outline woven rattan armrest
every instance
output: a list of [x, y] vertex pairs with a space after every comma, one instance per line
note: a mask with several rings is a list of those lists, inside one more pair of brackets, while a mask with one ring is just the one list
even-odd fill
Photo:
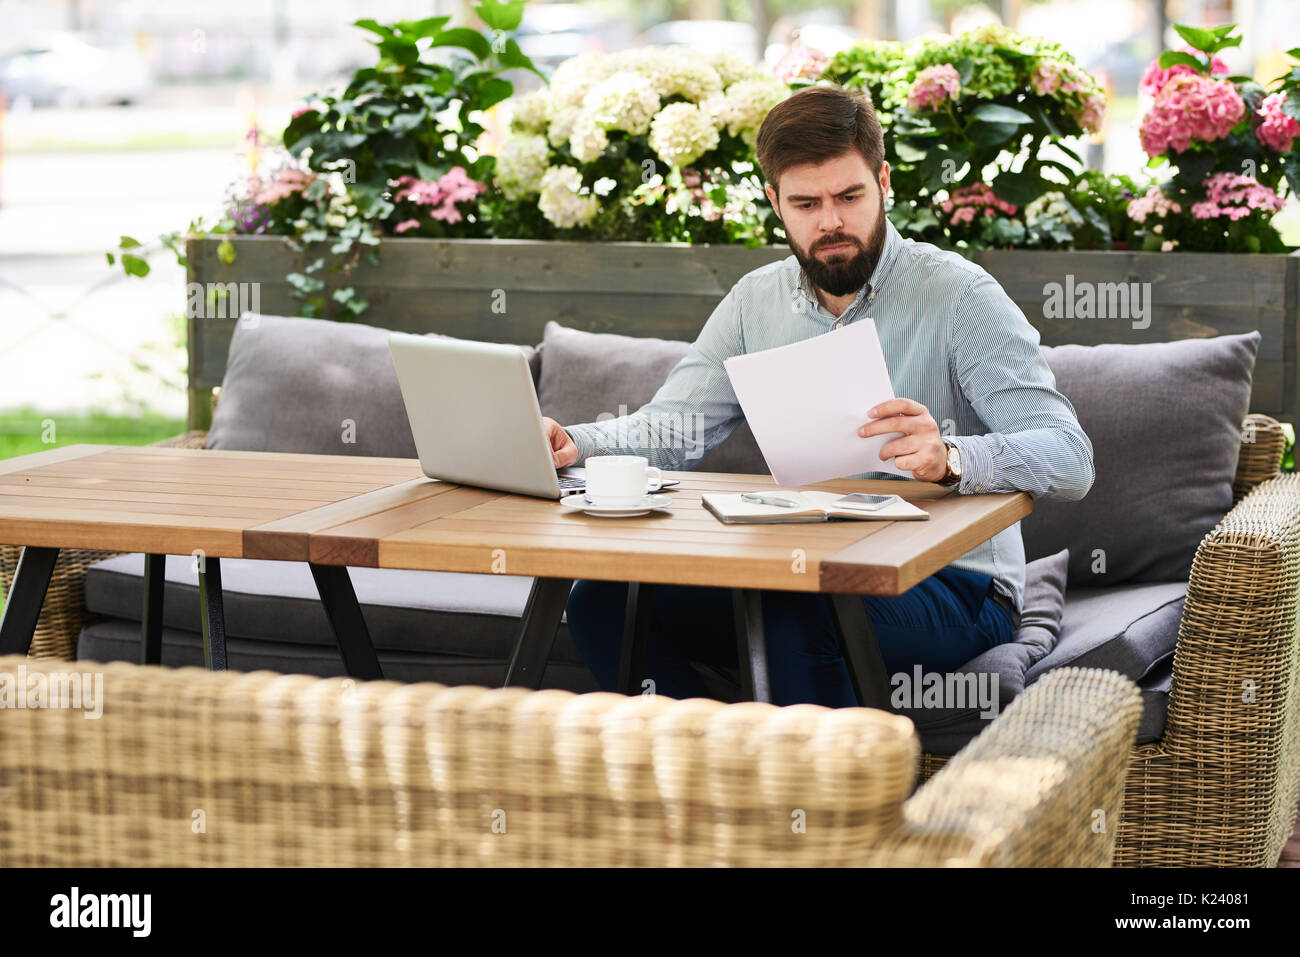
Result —
[[915, 792], [904, 805], [906, 825], [872, 857], [870, 863], [907, 866], [1109, 866], [1113, 856], [1121, 797], [1141, 709], [1140, 694], [1135, 684], [1118, 673], [1096, 669], [1063, 668], [1050, 673], [1023, 693], [993, 723]]

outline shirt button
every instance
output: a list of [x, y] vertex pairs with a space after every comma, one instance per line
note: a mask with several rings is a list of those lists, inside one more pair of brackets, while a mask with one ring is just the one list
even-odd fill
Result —
[[982, 491], [982, 487], [979, 483], [974, 486], [974, 492], [978, 492]]

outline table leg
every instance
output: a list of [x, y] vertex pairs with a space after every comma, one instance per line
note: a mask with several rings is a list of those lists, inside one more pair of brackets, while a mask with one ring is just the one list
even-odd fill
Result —
[[573, 585], [573, 579], [548, 578], [538, 577], [534, 580], [504, 681], [504, 686], [519, 686], [535, 689], [540, 688], [551, 649]]
[[855, 693], [861, 706], [889, 710], [890, 686], [883, 659], [862, 595], [828, 595], [832, 613], [845, 653], [846, 662]]
[[22, 549], [0, 623], [0, 654], [28, 654], [44, 600], [59, 552], [58, 548], [34, 546], [26, 546]]
[[335, 637], [347, 672], [352, 677], [368, 680], [383, 679], [382, 669], [359, 606], [347, 567], [309, 563], [321, 600]]
[[767, 663], [760, 589], [737, 589], [732, 590], [733, 608], [742, 699], [771, 703], [770, 681]]
[[144, 560], [140, 663], [144, 665], [161, 664], [161, 642], [166, 555], [146, 554]]
[[224, 625], [224, 617], [219, 558], [207, 556], [200, 558], [198, 578], [205, 663], [209, 670], [219, 671], [228, 669]]
[[644, 679], [644, 664], [653, 591], [653, 584], [632, 582], [628, 586], [628, 592], [624, 626], [624, 636], [620, 660], [618, 687], [620, 693], [628, 695], [640, 693], [640, 684]]

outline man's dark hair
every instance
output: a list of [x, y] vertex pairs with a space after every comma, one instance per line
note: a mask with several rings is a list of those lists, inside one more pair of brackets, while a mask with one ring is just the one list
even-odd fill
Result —
[[874, 175], [878, 176], [884, 160], [884, 146], [882, 130], [869, 96], [828, 84], [805, 87], [769, 110], [758, 132], [756, 144], [757, 159], [765, 179], [779, 192], [777, 184], [780, 176], [787, 168], [804, 163], [820, 163], [855, 150], [863, 156]]

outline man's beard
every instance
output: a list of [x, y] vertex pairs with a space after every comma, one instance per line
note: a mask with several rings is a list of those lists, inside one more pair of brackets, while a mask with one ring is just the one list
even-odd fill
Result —
[[[882, 254], [886, 236], [884, 203], [882, 203], [877, 221], [870, 236], [865, 244], [857, 238], [841, 232], [819, 238], [808, 250], [801, 249], [792, 237], [788, 237], [790, 248], [811, 284], [831, 296], [845, 296], [862, 288], [868, 283]], [[849, 242], [856, 250], [837, 254], [829, 259], [820, 258], [816, 254], [819, 248]]]

